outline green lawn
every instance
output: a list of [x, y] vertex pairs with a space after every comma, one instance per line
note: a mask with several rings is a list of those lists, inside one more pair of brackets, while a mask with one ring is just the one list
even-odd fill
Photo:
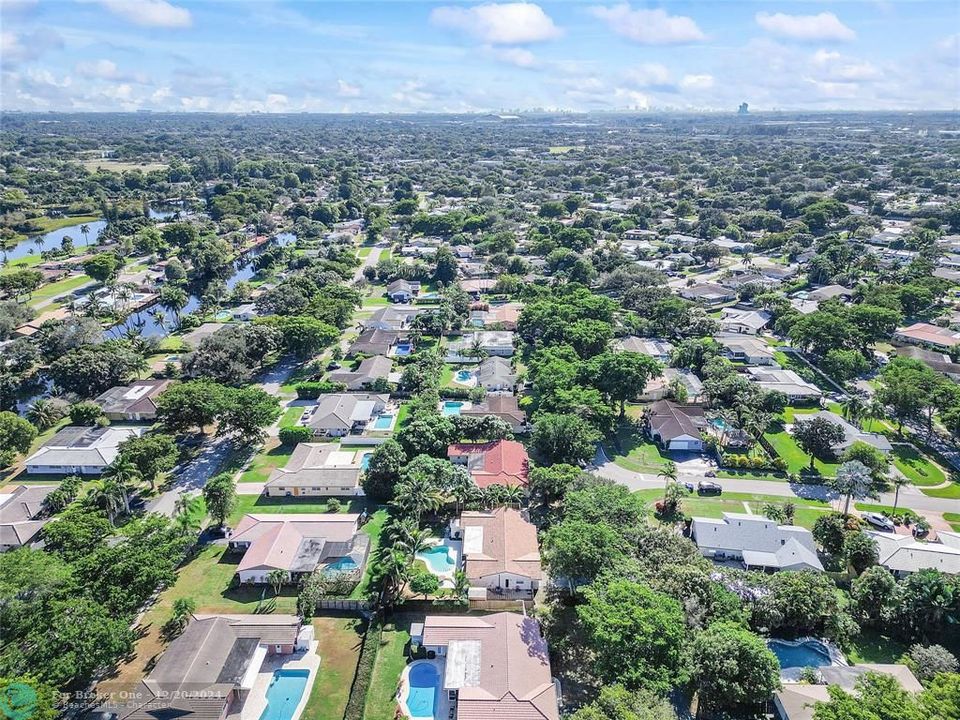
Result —
[[399, 409], [395, 429], [396, 431], [404, 427], [410, 421], [409, 410], [409, 406], [406, 404], [402, 404]]
[[889, 664], [898, 662], [899, 658], [907, 651], [908, 647], [892, 636], [883, 634], [871, 629], [865, 629], [851, 640], [850, 648], [845, 651], [847, 659], [853, 664], [872, 663]]
[[895, 467], [915, 485], [920, 486], [929, 486], [940, 485], [946, 482], [947, 478], [941, 469], [934, 464], [914, 447], [909, 445], [898, 444], [894, 446], [891, 454]]
[[[805, 453], [785, 429], [778, 432], [768, 432], [764, 436], [770, 443], [781, 458], [787, 463], [789, 472], [796, 473], [809, 471], [810, 456]], [[815, 467], [820, 474], [826, 476], [831, 476], [835, 475], [838, 464], [834, 463], [826, 463], [816, 458]]]
[[321, 658], [321, 664], [308, 701], [301, 717], [305, 720], [338, 720], [342, 717], [348, 701], [351, 687], [356, 670], [365, 624], [362, 619], [350, 617], [318, 617], [313, 619], [314, 633], [319, 643], [317, 651]]
[[297, 425], [305, 409], [303, 406], [289, 406], [282, 416], [279, 423], [279, 428], [284, 428], [293, 427]]
[[783, 475], [778, 476], [772, 474], [768, 471], [756, 470], [742, 470], [726, 469], [717, 471], [717, 478], [744, 479], [759, 480], [773, 482], [787, 482], [787, 477]]
[[[724, 512], [735, 513], [744, 513], [748, 511], [744, 506], [745, 501], [754, 515], [761, 515], [764, 503], [780, 505], [787, 501], [793, 502], [796, 507], [794, 521], [796, 525], [810, 529], [820, 515], [831, 510], [830, 503], [813, 499], [783, 497], [773, 495], [725, 492], [721, 496], [703, 497], [694, 494], [682, 499], [681, 510], [685, 515], [718, 519], [722, 517]], [[636, 492], [651, 506], [662, 497], [662, 490], [651, 489]]]
[[954, 531], [960, 532], [960, 513], [950, 513], [948, 512], [943, 514], [944, 519], [949, 523]]
[[400, 676], [407, 663], [405, 651], [410, 638], [408, 620], [400, 621], [394, 626], [388, 625], [384, 627], [381, 643], [376, 659], [367, 696], [364, 716], [364, 720], [395, 720], [397, 707], [395, 696]]
[[629, 425], [624, 425], [617, 430], [617, 448], [608, 443], [603, 446], [606, 453], [614, 463], [630, 471], [653, 474], [657, 474], [670, 462], [670, 458], [662, 454], [657, 445], [643, 436], [640, 431]]
[[946, 499], [960, 499], [960, 484], [956, 483], [952, 483], [941, 488], [921, 488], [921, 492], [927, 496]]
[[[273, 513], [287, 514], [294, 513], [326, 513], [329, 498], [268, 497], [260, 495], [238, 495], [236, 504], [233, 511], [228, 519], [228, 524], [235, 525], [245, 514], [252, 513], [266, 514]], [[361, 512], [367, 502], [362, 498], [356, 498], [349, 501], [341, 500], [341, 512]]]
[[265, 449], [256, 456], [240, 477], [239, 482], [266, 482], [274, 469], [285, 466], [293, 452], [295, 446], [279, 445], [269, 450]]
[[82, 273], [81, 275], [73, 276], [43, 286], [33, 293], [28, 301], [31, 306], [35, 306], [56, 296], [65, 293], [70, 292], [92, 281], [90, 277]]
[[[88, 224], [101, 219], [99, 216], [91, 215], [82, 215], [78, 216], [67, 216], [55, 218], [45, 216], [31, 219], [39, 228], [37, 232], [26, 235], [17, 233], [16, 238], [21, 241], [34, 236], [43, 234], [74, 225]], [[44, 245], [44, 249], [50, 249], [51, 246]], [[80, 236], [79, 231], [76, 235]], [[78, 251], [82, 249], [78, 247]]]
[[388, 513], [384, 508], [374, 511], [367, 523], [363, 526], [362, 531], [370, 537], [370, 546], [368, 554], [369, 561], [361, 582], [355, 587], [350, 596], [354, 599], [363, 599], [369, 591], [372, 573], [380, 546], [382, 529], [388, 517]]

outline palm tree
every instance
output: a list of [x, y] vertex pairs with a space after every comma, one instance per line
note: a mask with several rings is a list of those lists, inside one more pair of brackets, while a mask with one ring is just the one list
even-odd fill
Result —
[[464, 602], [468, 597], [470, 586], [467, 574], [461, 570], [457, 570], [454, 574], [454, 585], [452, 589], [452, 592], [455, 599], [460, 602]]
[[177, 320], [178, 326], [180, 322], [180, 313], [187, 304], [189, 299], [185, 291], [179, 288], [173, 287], [165, 287], [161, 290], [159, 302], [160, 306], [166, 309], [174, 314]]
[[130, 513], [129, 493], [130, 489], [143, 478], [141, 473], [133, 463], [118, 456], [113, 462], [104, 469], [102, 476], [104, 479], [116, 484], [121, 492], [124, 509], [126, 513]]
[[392, 502], [397, 506], [408, 511], [414, 518], [418, 525], [422, 515], [426, 512], [436, 510], [444, 504], [444, 496], [434, 487], [429, 479], [418, 476], [414, 476], [410, 481], [398, 484], [395, 489], [397, 498]]
[[462, 508], [471, 502], [480, 499], [482, 493], [473, 480], [466, 472], [457, 472], [449, 489], [449, 493], [456, 503], [456, 514], [459, 515]]
[[45, 242], [45, 238], [41, 235], [33, 237], [33, 242], [37, 247], [38, 251], [43, 248]]
[[842, 463], [837, 469], [836, 477], [828, 479], [828, 483], [831, 488], [845, 497], [843, 516], [849, 516], [849, 505], [852, 498], [863, 499], [871, 493], [872, 477], [869, 469], [861, 462], [854, 460]]
[[154, 324], [160, 331], [162, 335], [166, 336], [167, 327], [166, 324], [166, 316], [162, 309], [158, 308], [154, 308], [148, 311], [148, 315]]
[[895, 498], [893, 506], [893, 513], [895, 513], [897, 509], [899, 497], [899, 493], [902, 487], [910, 484], [909, 479], [899, 473], [894, 473], [890, 479], [894, 486], [895, 490]]
[[87, 245], [89, 244], [88, 235], [89, 237], [90, 229], [87, 224], [81, 224], [79, 230], [81, 234], [84, 238], [84, 244]]
[[283, 586], [287, 581], [287, 572], [280, 569], [273, 569], [267, 576], [267, 581], [272, 587], [275, 597], [278, 597]]
[[84, 313], [87, 317], [97, 319], [102, 316], [105, 310], [105, 306], [103, 300], [97, 294], [91, 294], [85, 306]]
[[860, 398], [856, 396], [851, 396], [844, 404], [842, 409], [844, 418], [850, 422], [860, 428], [867, 409], [867, 404]]
[[51, 400], [44, 398], [39, 398], [30, 406], [26, 414], [26, 419], [39, 429], [41, 432], [53, 426], [61, 417], [55, 405]]
[[430, 531], [426, 529], [418, 529], [409, 534], [408, 536], [397, 543], [397, 547], [403, 550], [412, 557], [413, 557], [429, 548], [432, 544]]
[[519, 508], [524, 496], [524, 492], [522, 487], [518, 485], [508, 485], [504, 487], [502, 495], [502, 502], [507, 505], [512, 506], [516, 505]]
[[196, 610], [196, 603], [192, 598], [186, 597], [176, 599], [173, 603], [172, 609], [173, 613], [168, 626], [171, 630], [173, 635], [179, 635], [187, 625], [190, 618]]
[[122, 490], [115, 482], [109, 481], [99, 481], [89, 491], [87, 496], [93, 504], [107, 512], [109, 521], [113, 524], [116, 515], [124, 505], [124, 495]]
[[664, 504], [666, 504], [667, 498], [667, 493], [670, 483], [677, 481], [677, 468], [675, 462], [669, 461], [657, 475], [658, 477], [662, 477], [665, 481], [664, 496]]

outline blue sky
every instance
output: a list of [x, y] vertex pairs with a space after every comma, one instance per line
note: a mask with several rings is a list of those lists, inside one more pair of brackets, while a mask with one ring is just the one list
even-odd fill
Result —
[[472, 112], [538, 108], [576, 110], [732, 110], [743, 100], [756, 109], [955, 109], [960, 107], [960, 4], [954, 0], [803, 2], [704, 0], [697, 2], [413, 2], [217, 0], [190, 2], [183, 0], [0, 0], [2, 109], [104, 111], [129, 110], [309, 112]]

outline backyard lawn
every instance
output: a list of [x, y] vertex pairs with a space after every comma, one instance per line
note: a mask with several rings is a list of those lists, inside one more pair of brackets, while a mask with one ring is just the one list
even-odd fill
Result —
[[72, 291], [88, 283], [93, 282], [91, 278], [84, 274], [70, 277], [43, 286], [31, 294], [28, 304], [35, 307], [44, 302], [58, 295]]
[[303, 414], [305, 407], [303, 406], [294, 405], [287, 408], [280, 419], [279, 426], [281, 429], [296, 426]]
[[617, 442], [617, 448], [610, 444], [604, 445], [604, 450], [614, 463], [630, 471], [644, 473], [657, 474], [665, 467], [670, 460], [667, 456], [662, 455], [657, 445], [643, 436], [639, 430], [629, 425], [624, 425], [618, 429], [616, 438]]
[[[327, 513], [329, 498], [321, 497], [309, 498], [287, 497], [268, 497], [261, 495], [245, 495], [238, 495], [236, 505], [228, 520], [228, 524], [235, 525], [245, 514], [252, 513], [266, 514], [273, 513]], [[351, 500], [340, 499], [342, 512], [361, 513], [367, 502], [364, 498], [356, 498]]]
[[398, 617], [394, 625], [386, 625], [383, 630], [382, 637], [367, 695], [364, 716], [364, 720], [395, 720], [397, 707], [395, 696], [399, 680], [407, 661], [405, 650], [410, 638], [409, 630], [410, 619]]
[[346, 617], [318, 617], [313, 619], [315, 636], [319, 642], [317, 653], [321, 658], [321, 664], [308, 701], [301, 717], [305, 720], [338, 720], [343, 716], [356, 670], [365, 623], [360, 618]]
[[913, 446], [904, 444], [896, 444], [891, 453], [895, 467], [915, 485], [920, 486], [931, 486], [943, 484], [948, 479], [941, 469], [935, 465]]
[[[794, 524], [810, 529], [821, 514], [831, 510], [830, 504], [823, 501], [796, 497], [792, 498], [770, 495], [743, 493], [724, 493], [723, 495], [710, 497], [693, 495], [682, 498], [681, 510], [685, 515], [718, 519], [722, 518], [724, 512], [733, 513], [750, 513], [761, 516], [764, 503], [780, 505], [789, 500], [796, 506]], [[652, 507], [656, 501], [662, 498], [662, 490], [651, 489], [636, 492]]]
[[[791, 435], [785, 429], [778, 432], [767, 432], [764, 436], [770, 443], [777, 453], [787, 464], [789, 472], [796, 473], [809, 471], [810, 457], [799, 446]], [[838, 464], [834, 463], [826, 463], [816, 458], [815, 467], [821, 475], [828, 476], [835, 475]]]
[[845, 651], [846, 658], [853, 664], [872, 663], [889, 664], [898, 662], [899, 658], [907, 651], [908, 647], [897, 639], [889, 635], [885, 635], [871, 629], [864, 629], [852, 639], [850, 648]]

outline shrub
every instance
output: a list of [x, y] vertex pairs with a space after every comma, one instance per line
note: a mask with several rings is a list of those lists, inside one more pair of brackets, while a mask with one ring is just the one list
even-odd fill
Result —
[[955, 673], [958, 669], [958, 662], [956, 657], [945, 648], [939, 645], [924, 646], [919, 644], [913, 644], [903, 660], [913, 671], [920, 680], [925, 683], [940, 673]]
[[298, 399], [317, 399], [320, 395], [346, 391], [346, 384], [327, 381], [311, 381], [298, 384], [295, 387]]
[[340, 500], [336, 498], [330, 498], [327, 502], [326, 508], [327, 512], [333, 513], [337, 513], [341, 511], [342, 504]]
[[342, 720], [363, 720], [367, 694], [372, 676], [374, 666], [381, 642], [382, 628], [378, 620], [373, 620], [364, 637], [356, 671], [350, 691], [348, 702]]
[[313, 439], [313, 431], [309, 428], [300, 426], [289, 427], [281, 428], [279, 432], [279, 439], [283, 445], [295, 445], [301, 443], [308, 442]]

